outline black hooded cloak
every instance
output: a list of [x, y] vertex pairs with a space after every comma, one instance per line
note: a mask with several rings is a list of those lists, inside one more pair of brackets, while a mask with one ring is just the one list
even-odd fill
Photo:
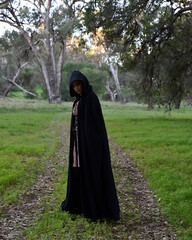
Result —
[[[63, 210], [73, 213], [82, 213], [86, 218], [97, 219], [105, 218], [114, 219], [115, 221], [119, 220], [119, 207], [111, 165], [110, 153], [109, 150], [107, 134], [101, 108], [98, 98], [92, 90], [92, 88], [87, 79], [80, 71], [74, 71], [71, 76], [69, 85], [70, 89], [70, 95], [76, 97], [73, 106], [79, 101], [78, 106], [78, 135], [79, 153], [80, 167], [72, 167], [73, 159], [74, 133], [73, 132], [74, 118], [73, 113], [71, 120], [70, 143], [69, 164], [67, 190], [66, 200], [62, 202], [61, 206]], [[80, 80], [83, 84], [83, 91], [82, 96], [76, 93], [72, 87], [72, 83], [76, 80]]]

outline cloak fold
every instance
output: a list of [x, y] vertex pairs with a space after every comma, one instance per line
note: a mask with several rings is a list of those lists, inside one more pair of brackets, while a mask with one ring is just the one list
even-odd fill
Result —
[[[73, 106], [79, 100], [78, 109], [78, 136], [79, 152], [80, 168], [72, 168], [73, 158], [74, 135], [73, 132], [74, 116], [72, 113], [71, 122], [70, 141], [69, 164], [68, 176], [67, 193], [66, 199], [61, 204], [62, 209], [74, 213], [83, 213], [85, 217], [93, 219], [110, 218], [110, 219], [119, 220], [119, 207], [111, 165], [111, 162], [109, 148], [107, 134], [101, 108], [98, 98], [93, 91], [86, 77], [80, 71], [74, 71], [70, 80], [70, 92], [71, 96], [77, 96]], [[75, 80], [79, 80], [83, 82], [83, 93], [81, 97], [72, 89], [72, 84]]]

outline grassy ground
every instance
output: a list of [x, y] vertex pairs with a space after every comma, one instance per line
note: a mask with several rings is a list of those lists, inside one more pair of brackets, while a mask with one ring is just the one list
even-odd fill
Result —
[[[191, 177], [192, 173], [192, 151], [191, 147], [192, 139], [191, 129], [192, 119], [192, 109], [188, 108], [172, 112], [170, 116], [162, 111], [148, 111], [142, 106], [133, 105], [125, 106], [121, 106], [108, 103], [102, 103], [108, 133], [127, 153], [133, 157], [140, 167], [144, 169], [145, 176], [149, 179], [150, 186], [158, 195], [159, 201], [163, 210], [170, 221], [178, 228], [181, 233], [181, 239], [192, 239], [192, 222], [191, 217], [192, 207], [191, 203], [192, 199], [192, 181]], [[57, 106], [49, 106], [44, 102], [23, 101], [17, 102], [3, 100], [0, 104], [0, 189], [3, 201], [8, 204], [13, 201], [17, 202], [19, 192], [30, 185], [30, 181], [36, 177], [39, 173], [46, 170], [42, 168], [41, 159], [49, 159], [59, 150], [58, 145], [59, 141], [58, 132], [60, 121], [66, 119], [66, 126], [64, 126], [63, 132], [69, 128], [69, 122], [71, 107], [71, 103], [67, 103]], [[27, 239], [91, 239], [89, 236], [95, 236], [92, 239], [112, 239], [111, 225], [107, 222], [102, 223], [89, 221], [80, 216], [73, 217], [66, 213], [62, 213], [58, 208], [58, 204], [62, 201], [65, 195], [67, 178], [67, 168], [63, 171], [55, 181], [55, 189], [53, 194], [56, 198], [51, 206], [47, 203], [43, 213], [34, 227], [28, 228], [25, 232]], [[119, 180], [115, 173], [116, 181]], [[60, 157], [64, 154], [60, 151]]]
[[40, 169], [39, 162], [42, 157], [50, 156], [56, 149], [58, 137], [56, 135], [54, 128], [50, 131], [50, 122], [53, 126], [57, 118], [57, 115], [62, 113], [64, 110], [67, 111], [67, 107], [59, 107], [49, 106], [45, 103], [38, 104], [31, 101], [17, 101], [16, 103], [12, 101], [5, 101], [1, 100], [0, 116], [0, 195], [3, 196], [3, 200], [7, 202], [16, 200], [20, 190], [27, 186], [30, 180], [34, 178], [36, 174]]
[[180, 110], [174, 111], [169, 115], [161, 111], [147, 111], [141, 107], [119, 107], [117, 110], [115, 107], [111, 106], [110, 110], [104, 111], [105, 112], [107, 127], [109, 135], [113, 137], [116, 142], [131, 155], [138, 164], [138, 165], [144, 169], [145, 176], [150, 180], [149, 185], [158, 195], [160, 204], [171, 223], [177, 226], [181, 233], [184, 239], [192, 239], [192, 219], [191, 215], [192, 211], [192, 158], [192, 132], [191, 128], [192, 124], [192, 108], [183, 108]]
[[[112, 237], [110, 229], [111, 227], [109, 223], [92, 222], [86, 219], [82, 216], [72, 216], [67, 213], [63, 213], [60, 208], [60, 204], [64, 199], [66, 195], [68, 150], [68, 143], [66, 143], [66, 150], [59, 147], [59, 137], [61, 137], [69, 142], [69, 136], [63, 137], [69, 130], [71, 110], [71, 103], [67, 103], [57, 106], [50, 106], [46, 103], [42, 102], [24, 101], [10, 102], [2, 101], [0, 110], [1, 114], [0, 125], [0, 137], [1, 141], [0, 148], [0, 163], [1, 167], [0, 171], [1, 177], [0, 186], [2, 196], [1, 201], [4, 202], [4, 207], [8, 208], [9, 204], [21, 204], [22, 199], [19, 195], [32, 186], [32, 180], [40, 175], [45, 175], [46, 171], [50, 171], [50, 166], [45, 167], [44, 161], [51, 161], [55, 162], [55, 170], [57, 174], [54, 180], [56, 184], [54, 192], [49, 199], [43, 199], [41, 203], [43, 207], [43, 212], [39, 212], [39, 216], [35, 220], [37, 224], [24, 230], [23, 239], [78, 239], [90, 239], [90, 234], [100, 240], [102, 235], [105, 235], [104, 239]], [[65, 166], [61, 169], [57, 162], [61, 160], [65, 162]], [[1, 214], [4, 214], [3, 209]], [[28, 214], [26, 210], [26, 215]]]

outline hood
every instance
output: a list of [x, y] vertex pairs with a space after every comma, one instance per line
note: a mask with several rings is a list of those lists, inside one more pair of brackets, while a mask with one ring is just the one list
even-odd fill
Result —
[[72, 83], [76, 80], [82, 81], [83, 83], [83, 91], [82, 96], [86, 95], [91, 89], [92, 91], [92, 87], [89, 83], [86, 77], [79, 71], [74, 71], [71, 76], [70, 78], [69, 85], [70, 93], [71, 97], [76, 96], [76, 97], [80, 97], [80, 95], [74, 91], [74, 89], [72, 87]]

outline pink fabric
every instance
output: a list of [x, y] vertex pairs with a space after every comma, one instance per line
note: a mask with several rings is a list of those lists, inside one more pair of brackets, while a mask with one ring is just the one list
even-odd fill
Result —
[[76, 116], [78, 115], [78, 103], [80, 102], [77, 102], [74, 107], [73, 110], [73, 115]]
[[[73, 126], [75, 127], [74, 132], [74, 141], [73, 156], [73, 165], [71, 166], [76, 167], [80, 167], [79, 154], [78, 138], [78, 128], [77, 126]], [[76, 118], [78, 114], [78, 102], [77, 102], [74, 107], [73, 110], [73, 114]]]

